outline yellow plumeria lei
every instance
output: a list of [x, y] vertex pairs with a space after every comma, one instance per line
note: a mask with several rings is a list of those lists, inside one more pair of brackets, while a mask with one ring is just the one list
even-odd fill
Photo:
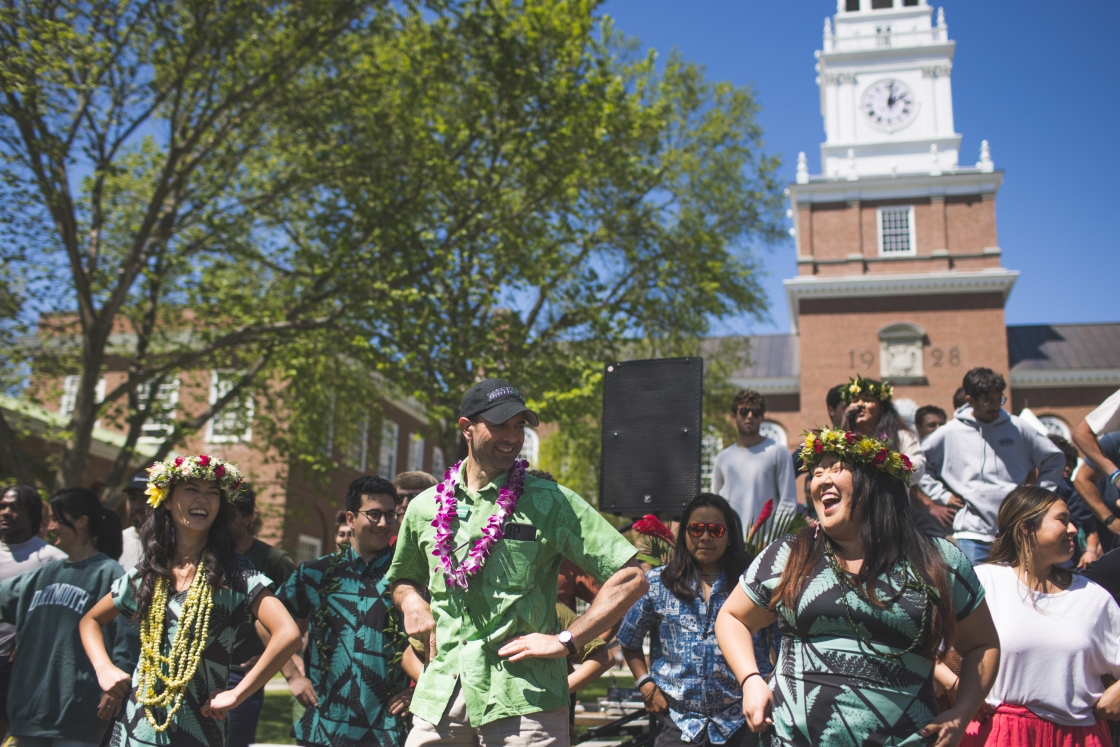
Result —
[[[196, 673], [208, 640], [211, 613], [213, 608], [213, 591], [206, 579], [204, 570], [206, 555], [203, 551], [183, 605], [168, 657], [161, 654], [164, 627], [169, 588], [169, 581], [162, 577], [157, 583], [145, 618], [141, 621], [140, 632], [141, 649], [136, 700], [144, 707], [147, 720], [157, 732], [165, 731], [180, 708], [187, 688]], [[165, 721], [159, 725], [151, 708], [168, 708]], [[156, 693], [161, 682], [164, 691]]]
[[175, 483], [183, 479], [197, 479], [217, 482], [230, 500], [236, 500], [240, 497], [243, 486], [243, 477], [236, 466], [220, 458], [207, 455], [179, 457], [157, 463], [149, 468], [147, 487], [145, 493], [149, 496], [148, 502], [153, 508], [157, 507], [166, 499]]
[[828, 428], [806, 432], [804, 444], [800, 451], [802, 460], [808, 470], [812, 471], [825, 453], [831, 453], [850, 463], [863, 463], [874, 467], [908, 484], [914, 468], [907, 456], [891, 448], [887, 443], [849, 431]]
[[861, 395], [866, 395], [874, 398], [882, 402], [889, 402], [893, 396], [893, 388], [889, 383], [866, 379], [857, 373], [855, 377], [849, 380], [849, 383], [842, 388], [840, 393], [842, 402], [847, 405]]

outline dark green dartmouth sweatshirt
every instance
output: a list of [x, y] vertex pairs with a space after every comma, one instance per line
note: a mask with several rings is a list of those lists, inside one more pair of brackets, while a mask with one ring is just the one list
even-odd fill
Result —
[[[8, 713], [12, 735], [68, 739], [97, 743], [110, 722], [97, 719], [97, 709], [101, 694], [96, 675], [81, 643], [78, 622], [110, 589], [112, 582], [124, 574], [122, 567], [107, 555], [98, 553], [80, 562], [55, 561], [0, 583], [0, 620], [16, 625], [16, 651], [8, 698]], [[119, 617], [103, 629], [106, 647], [116, 665], [129, 674], [134, 673], [139, 653], [138, 628]]]

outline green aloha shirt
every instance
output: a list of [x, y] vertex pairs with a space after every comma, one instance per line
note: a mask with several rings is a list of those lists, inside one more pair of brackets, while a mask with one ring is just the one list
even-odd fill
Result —
[[[439, 723], [458, 683], [462, 688], [471, 725], [478, 726], [506, 717], [524, 715], [569, 706], [565, 658], [510, 661], [497, 653], [506, 640], [526, 633], [559, 633], [561, 629], [555, 609], [560, 562], [566, 557], [603, 583], [636, 555], [636, 548], [576, 493], [553, 482], [526, 475], [523, 492], [510, 521], [536, 527], [535, 541], [501, 539], [467, 589], [449, 589], [435, 557], [435, 528], [431, 525], [437, 510], [434, 487], [411, 501], [398, 536], [394, 558], [388, 574], [389, 582], [408, 581], [427, 587], [436, 624], [437, 656], [422, 673], [409, 710], [429, 723]], [[497, 494], [508, 478], [505, 472], [477, 493], [465, 488], [461, 472], [455, 488], [460, 517], [454, 524], [455, 561], [463, 562], [471, 546], [482, 537], [481, 529], [496, 510]]]

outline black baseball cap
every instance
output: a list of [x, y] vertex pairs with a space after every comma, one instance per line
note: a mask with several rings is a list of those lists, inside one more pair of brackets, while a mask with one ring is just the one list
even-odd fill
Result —
[[137, 490], [143, 492], [146, 490], [148, 481], [148, 473], [146, 469], [134, 474], [126, 485], [125, 490], [128, 491]]
[[539, 425], [539, 420], [536, 414], [527, 407], [519, 391], [506, 380], [498, 379], [485, 379], [471, 387], [463, 396], [460, 411], [461, 416], [474, 420], [481, 416], [491, 423], [498, 424], [504, 423], [520, 413], [524, 413], [529, 424], [535, 427]]

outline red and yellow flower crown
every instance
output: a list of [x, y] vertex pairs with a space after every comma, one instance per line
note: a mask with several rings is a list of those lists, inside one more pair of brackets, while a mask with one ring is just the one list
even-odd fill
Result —
[[243, 477], [236, 466], [220, 458], [206, 455], [179, 457], [157, 463], [149, 468], [147, 487], [145, 493], [149, 496], [148, 502], [153, 508], [157, 507], [166, 499], [175, 483], [184, 479], [197, 479], [217, 482], [221, 490], [225, 492], [229, 500], [234, 501], [240, 499], [243, 488]]
[[893, 396], [893, 389], [889, 383], [865, 379], [858, 373], [854, 378], [850, 379], [848, 384], [842, 388], [840, 394], [842, 402], [847, 405], [861, 395], [866, 395], [874, 398], [882, 402], [889, 402]]
[[807, 469], [811, 472], [827, 452], [834, 454], [845, 462], [867, 464], [908, 484], [914, 468], [907, 456], [893, 449], [887, 443], [852, 432], [826, 428], [806, 432], [804, 445], [801, 450], [801, 458]]

